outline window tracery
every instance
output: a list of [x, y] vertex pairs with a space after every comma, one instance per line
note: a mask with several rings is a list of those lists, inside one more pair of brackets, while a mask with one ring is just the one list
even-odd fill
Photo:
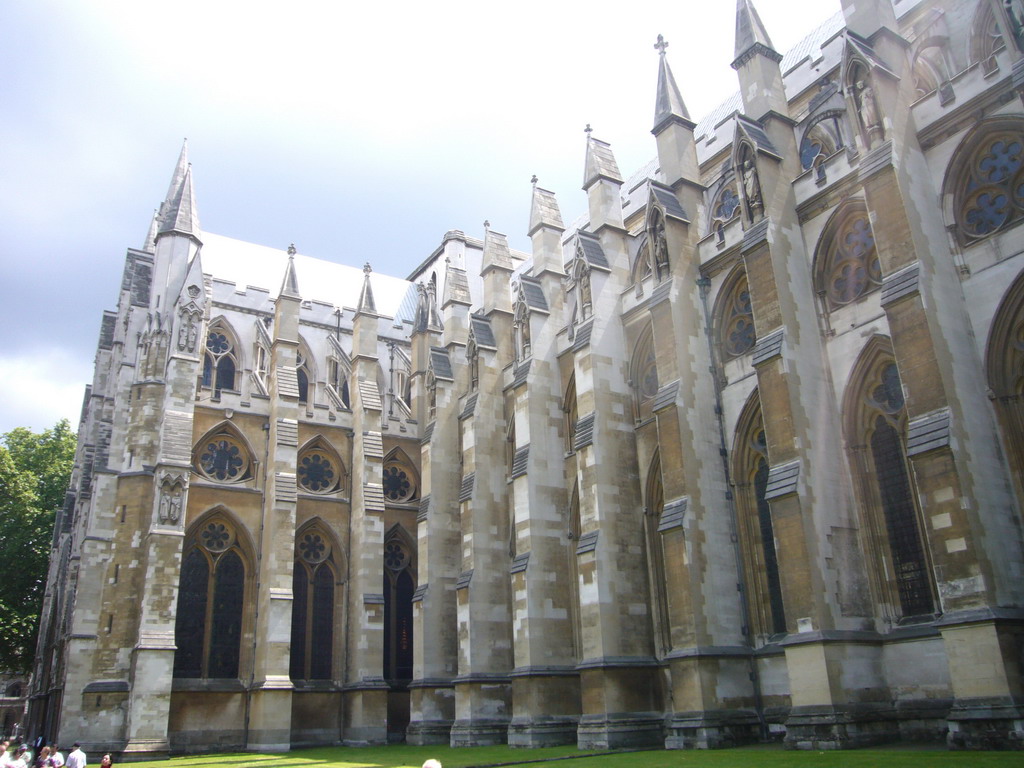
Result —
[[344, 408], [350, 409], [351, 407], [348, 379], [349, 372], [347, 367], [341, 360], [336, 357], [331, 357], [328, 363], [329, 381], [329, 385], [342, 404]]
[[887, 344], [873, 339], [858, 362], [851, 380], [847, 408], [852, 460], [862, 505], [868, 517], [868, 529], [872, 536], [870, 547], [880, 561], [876, 576], [884, 601], [892, 605], [899, 616], [908, 617], [932, 614], [935, 608], [932, 578], [917, 508], [915, 487], [904, 445], [907, 417], [900, 375]]
[[653, 416], [653, 401], [659, 389], [659, 383], [656, 357], [652, 330], [649, 325], [639, 336], [631, 361], [630, 376], [634, 392], [635, 415], [638, 420], [645, 420]]
[[882, 282], [881, 266], [867, 212], [859, 205], [837, 215], [830, 224], [823, 237], [818, 267], [818, 292], [825, 297], [827, 309], [832, 310], [849, 304], [880, 287]]
[[724, 361], [734, 359], [751, 351], [756, 343], [756, 331], [753, 318], [752, 305], [745, 272], [740, 267], [723, 289], [723, 293], [718, 302], [717, 321], [719, 346]]
[[329, 449], [318, 440], [299, 451], [297, 462], [297, 480], [299, 487], [310, 493], [319, 494], [329, 494], [343, 489], [344, 469], [335, 452]]
[[313, 394], [310, 390], [311, 377], [310, 374], [310, 367], [307, 363], [307, 355], [306, 350], [300, 347], [296, 354], [296, 373], [299, 393], [298, 400], [299, 403], [309, 403]]
[[240, 545], [234, 523], [225, 514], [215, 513], [195, 528], [186, 539], [181, 567], [175, 629], [174, 676], [180, 678], [238, 678], [241, 632], [247, 591], [246, 578], [248, 557]]
[[250, 479], [253, 474], [253, 463], [251, 455], [243, 440], [231, 429], [225, 425], [207, 436], [200, 442], [194, 455], [194, 465], [200, 473], [211, 480], [223, 483], [237, 483]]
[[801, 139], [800, 150], [801, 165], [805, 171], [815, 167], [817, 161], [832, 156], [842, 145], [837, 116], [819, 120], [809, 127]]
[[217, 321], [209, 329], [206, 340], [201, 384], [205, 388], [211, 388], [218, 392], [225, 389], [233, 392], [236, 388], [236, 372], [239, 366], [236, 354], [236, 346], [233, 335], [227, 327], [221, 321]]
[[650, 238], [646, 231], [640, 235], [637, 252], [631, 272], [631, 283], [638, 286], [638, 296], [639, 294], [639, 286], [643, 280], [653, 274], [652, 267], [652, 255], [651, 251]]
[[[575, 435], [578, 418], [578, 406], [576, 394], [575, 374], [572, 375], [563, 400], [563, 410], [565, 414], [566, 446], [567, 454], [571, 454], [575, 452]], [[511, 465], [509, 468], [509, 474], [511, 474]]]
[[333, 678], [334, 633], [336, 606], [336, 588], [338, 564], [335, 560], [332, 538], [318, 522], [301, 531], [296, 538], [295, 562], [293, 569], [293, 599], [291, 632], [290, 677], [294, 680], [324, 680]]
[[385, 499], [392, 503], [405, 503], [410, 502], [418, 498], [418, 478], [414, 468], [407, 458], [400, 450], [396, 450], [384, 460], [382, 481]]
[[384, 676], [386, 680], [406, 681], [412, 678], [413, 666], [413, 619], [412, 600], [415, 589], [415, 565], [411, 547], [399, 525], [394, 527], [385, 540], [385, 566], [383, 575], [384, 605]]
[[954, 205], [959, 229], [969, 241], [983, 239], [1024, 218], [1024, 130], [1022, 126], [1003, 123], [1004, 129], [986, 132], [972, 141], [973, 149], [960, 149], [968, 155], [958, 164], [954, 158], [954, 167], [962, 167], [955, 194]]

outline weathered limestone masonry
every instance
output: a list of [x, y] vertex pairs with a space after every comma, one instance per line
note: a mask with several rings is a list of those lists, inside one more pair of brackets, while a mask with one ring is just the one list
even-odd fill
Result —
[[201, 231], [186, 149], [141, 249], [128, 249], [116, 310], [103, 314], [93, 380], [86, 391], [72, 481], [55, 527], [27, 730], [126, 760], [188, 752], [407, 741], [414, 744], [706, 748], [774, 738], [793, 748], [844, 748], [899, 739], [975, 748], [1024, 746], [1024, 75], [1024, 0], [850, 0], [784, 57], [777, 52], [751, 0], [737, 0], [734, 58], [740, 89], [701, 121], [691, 120], [659, 35], [654, 128], [657, 156], [630, 176], [621, 174], [609, 144], [586, 132], [583, 215], [566, 224], [553, 192], [532, 181], [526, 254], [485, 222], [482, 240], [453, 229], [406, 280]]
[[436, 346], [443, 328], [435, 303], [421, 284], [413, 335], [413, 397], [419, 404], [418, 421], [427, 425], [421, 448], [420, 465], [422, 482], [421, 511], [417, 518], [419, 567], [417, 592], [414, 598], [416, 648], [414, 679], [411, 685], [411, 720], [406, 739], [414, 745], [448, 744], [455, 713], [454, 680], [457, 667], [457, 637], [450, 629], [456, 622], [455, 586], [461, 567], [459, 516], [460, 474], [451, 470], [461, 462], [459, 447], [459, 420], [437, 416], [454, 410], [455, 383], [449, 375], [439, 377], [433, 367], [432, 349]]
[[386, 742], [387, 704], [387, 686], [383, 678], [382, 663], [385, 599], [380, 591], [384, 544], [383, 443], [380, 429], [382, 404], [379, 390], [376, 386], [378, 317], [367, 264], [353, 330], [353, 379], [356, 383], [353, 406], [352, 517], [351, 525], [348, 647], [344, 715], [346, 742], [354, 745]]
[[[521, 347], [513, 368], [513, 385], [507, 392], [511, 433], [508, 446], [512, 464], [505, 467], [511, 480], [512, 531], [510, 545], [513, 557], [510, 567], [513, 604], [514, 655], [512, 720], [508, 730], [508, 742], [514, 746], [535, 747], [575, 742], [579, 712], [579, 698], [571, 610], [569, 554], [576, 542], [568, 536], [568, 502], [562, 464], [565, 451], [564, 420], [560, 402], [563, 388], [556, 354], [562, 309], [559, 235], [564, 230], [555, 196], [534, 185], [529, 233], [535, 243], [533, 275], [539, 283], [521, 283], [515, 313], [521, 337], [529, 323], [529, 349]], [[502, 235], [491, 236], [494, 279], [506, 278], [512, 264]], [[512, 329], [507, 314], [493, 320], [491, 330], [508, 338]], [[492, 290], [505, 308], [511, 297], [505, 287], [497, 284]], [[506, 343], [504, 352], [514, 351]]]

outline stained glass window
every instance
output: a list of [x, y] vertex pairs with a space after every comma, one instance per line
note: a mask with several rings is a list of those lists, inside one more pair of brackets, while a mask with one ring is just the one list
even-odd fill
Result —
[[181, 678], [239, 678], [239, 657], [245, 589], [245, 567], [235, 543], [233, 528], [222, 519], [214, 518], [197, 530], [186, 544], [180, 575], [175, 627], [176, 650], [173, 676]]
[[219, 391], [223, 389], [234, 390], [237, 369], [232, 338], [225, 328], [218, 323], [212, 326], [207, 335], [202, 374], [202, 386]]
[[958, 187], [955, 205], [959, 226], [968, 239], [979, 239], [989, 236], [1024, 216], [1024, 130], [1009, 131], [1003, 130], [985, 138], [969, 158], [965, 174]]
[[203, 442], [197, 455], [199, 470], [209, 478], [220, 482], [231, 483], [242, 481], [250, 476], [250, 460], [248, 452], [236, 437], [229, 432], [223, 430]]
[[834, 309], [851, 303], [880, 287], [882, 282], [881, 267], [872, 231], [866, 212], [856, 211], [841, 220], [831, 237], [826, 236], [823, 265], [820, 269], [820, 278], [824, 284], [818, 289], [825, 294], [829, 309]]
[[756, 333], [752, 311], [752, 305], [745, 275], [734, 280], [719, 304], [720, 308], [718, 320], [720, 345], [726, 360], [738, 357], [752, 350], [756, 342]]
[[411, 559], [400, 541], [393, 537], [385, 543], [385, 568], [383, 576], [383, 587], [385, 600], [384, 643], [384, 678], [390, 681], [404, 682], [412, 679], [413, 663], [413, 616], [412, 599], [415, 588]]
[[[765, 498], [770, 467], [764, 457], [760, 457], [754, 483], [764, 562], [765, 574], [768, 584], [769, 603], [772, 634], [786, 633], [786, 626], [777, 554], [775, 548], [774, 534], [770, 506]], [[764, 434], [762, 429], [760, 433], [762, 439]]]
[[385, 462], [383, 470], [383, 486], [384, 494], [387, 500], [400, 503], [412, 500], [416, 494], [416, 481], [410, 467], [400, 460], [391, 460]]
[[334, 646], [335, 573], [333, 569], [332, 547], [326, 535], [315, 527], [301, 534], [298, 539], [293, 575], [293, 599], [291, 640], [290, 677], [295, 680], [319, 680], [332, 679]]
[[304, 490], [313, 493], [332, 493], [340, 488], [341, 473], [334, 456], [323, 448], [315, 446], [304, 450], [299, 454], [297, 466], [297, 478], [299, 486]]

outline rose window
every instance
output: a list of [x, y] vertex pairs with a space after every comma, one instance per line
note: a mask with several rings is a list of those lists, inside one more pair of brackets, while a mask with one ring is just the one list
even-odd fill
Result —
[[995, 232], [1024, 215], [1024, 136], [1019, 132], [1002, 132], [982, 144], [970, 159], [967, 176], [960, 184], [955, 205], [961, 230], [971, 238], [982, 238]]
[[385, 544], [384, 555], [385, 566], [391, 570], [396, 571], [402, 570], [408, 564], [408, 555], [404, 548], [398, 542], [392, 541]]
[[304, 453], [300, 458], [297, 470], [299, 485], [306, 490], [315, 493], [323, 493], [332, 491], [336, 487], [338, 478], [330, 459], [326, 454], [318, 451]]
[[312, 532], [304, 535], [298, 545], [300, 556], [307, 562], [311, 564], [317, 564], [326, 560], [330, 553], [330, 548], [326, 541], [319, 533]]
[[235, 482], [243, 479], [247, 476], [248, 458], [242, 447], [233, 439], [225, 435], [220, 435], [206, 442], [199, 454], [199, 466], [202, 472], [212, 479], [223, 482]]
[[209, 332], [206, 344], [207, 349], [215, 355], [222, 355], [230, 350], [231, 345], [225, 334], [213, 330]]
[[400, 502], [408, 500], [413, 494], [413, 484], [405, 470], [400, 465], [389, 465], [384, 467], [383, 476], [383, 487], [386, 498], [391, 501]]
[[200, 532], [200, 537], [202, 544], [207, 550], [217, 553], [225, 551], [231, 545], [232, 539], [232, 534], [229, 528], [221, 522], [211, 522]]

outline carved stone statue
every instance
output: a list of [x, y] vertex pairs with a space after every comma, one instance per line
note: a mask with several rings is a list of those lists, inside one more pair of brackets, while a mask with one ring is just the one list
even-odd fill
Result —
[[855, 100], [858, 112], [858, 118], [865, 132], [869, 146], [873, 146], [876, 138], [881, 138], [881, 125], [877, 105], [872, 87], [869, 81], [858, 80], [855, 85]]
[[159, 523], [166, 525], [177, 525], [181, 519], [184, 492], [181, 484], [177, 482], [169, 483], [165, 482], [162, 488], [158, 515]]
[[742, 171], [744, 190], [747, 203], [748, 216], [751, 223], [757, 221], [763, 208], [761, 188], [756, 167], [752, 159], [748, 157], [743, 163]]

